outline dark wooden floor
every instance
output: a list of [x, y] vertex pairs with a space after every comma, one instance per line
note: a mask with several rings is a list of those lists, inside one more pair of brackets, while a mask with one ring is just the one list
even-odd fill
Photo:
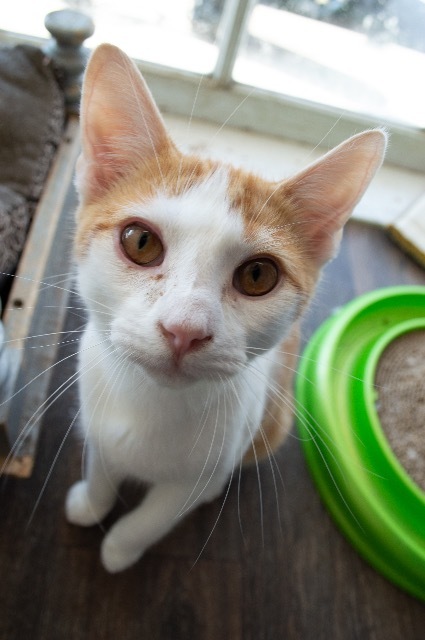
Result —
[[[425, 605], [402, 592], [367, 566], [340, 534], [326, 512], [308, 474], [295, 432], [277, 455], [284, 485], [278, 484], [277, 500], [270, 468], [265, 462], [260, 469], [263, 527], [257, 475], [253, 468], [244, 472], [240, 482], [234, 481], [220, 517], [222, 499], [199, 509], [131, 569], [119, 575], [109, 576], [99, 564], [99, 546], [103, 535], [100, 528], [83, 530], [69, 526], [62, 515], [66, 488], [79, 477], [81, 446], [74, 430], [65, 436], [78, 408], [75, 388], [71, 388], [46, 414], [35, 472], [30, 480], [3, 479], [0, 484], [0, 640], [131, 640], [135, 639], [206, 640], [419, 640], [425, 638]], [[377, 287], [403, 283], [425, 283], [425, 272], [400, 253], [381, 231], [352, 223], [349, 227], [340, 256], [328, 268], [305, 325], [305, 337], [335, 308], [357, 295]], [[53, 384], [58, 385], [73, 372], [72, 357], [57, 369]], [[78, 326], [82, 319], [69, 316], [68, 327]], [[64, 446], [53, 469], [54, 457], [64, 441]], [[126, 502], [136, 499], [129, 490]], [[32, 510], [43, 491], [34, 515]], [[117, 512], [104, 525], [109, 527]], [[208, 539], [199, 559], [195, 561]]]

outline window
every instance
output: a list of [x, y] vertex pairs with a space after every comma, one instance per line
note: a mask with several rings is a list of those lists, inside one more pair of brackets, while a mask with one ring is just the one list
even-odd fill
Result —
[[234, 69], [234, 80], [290, 95], [387, 120], [425, 128], [425, 92], [423, 83], [417, 80], [425, 77], [425, 3], [420, 0], [401, 1], [389, 0], [265, 0], [256, 3], [250, 18], [246, 36]]
[[425, 0], [154, 0], [71, 0], [64, 2], [49, 0], [13, 0], [0, 21], [3, 31], [46, 37], [43, 26], [45, 13], [60, 8], [75, 8], [92, 14], [96, 27], [95, 35], [87, 43], [90, 47], [101, 41], [113, 42], [140, 61], [161, 107], [181, 114], [191, 114], [201, 81], [201, 90], [195, 105], [195, 115], [222, 123], [231, 116], [231, 122], [235, 125], [315, 143], [335, 126], [335, 139], [374, 124], [389, 124], [393, 134], [390, 152], [395, 162], [425, 171], [425, 87]]

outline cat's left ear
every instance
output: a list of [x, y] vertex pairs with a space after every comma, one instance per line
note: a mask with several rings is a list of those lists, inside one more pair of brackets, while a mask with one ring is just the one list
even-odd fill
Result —
[[319, 267], [336, 255], [342, 235], [342, 228], [366, 190], [371, 180], [382, 163], [387, 143], [387, 134], [381, 128], [355, 135], [334, 149], [287, 182], [282, 185], [285, 195], [289, 198], [294, 210], [298, 233], [303, 237], [306, 243], [306, 253]]
[[160, 152], [164, 145], [172, 145], [159, 112], [144, 79], [131, 59], [118, 48], [108, 44], [102, 44], [94, 51], [88, 63], [83, 84], [80, 121], [81, 125], [82, 153], [77, 165], [77, 186], [82, 197], [86, 203], [101, 195], [118, 179], [140, 163]]

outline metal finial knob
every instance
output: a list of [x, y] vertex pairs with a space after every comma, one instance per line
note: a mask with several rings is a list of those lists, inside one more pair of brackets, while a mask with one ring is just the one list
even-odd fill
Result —
[[52, 37], [43, 50], [48, 57], [52, 59], [63, 75], [63, 80], [66, 105], [69, 113], [78, 113], [81, 95], [82, 76], [86, 65], [89, 52], [83, 45], [84, 41], [92, 35], [95, 27], [92, 19], [87, 15], [77, 11], [67, 9], [48, 13], [45, 19], [46, 29], [51, 33]]

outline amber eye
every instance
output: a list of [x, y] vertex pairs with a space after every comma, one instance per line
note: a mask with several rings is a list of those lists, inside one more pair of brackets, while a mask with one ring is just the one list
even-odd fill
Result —
[[267, 294], [277, 285], [279, 278], [279, 270], [275, 262], [268, 258], [255, 258], [244, 263], [236, 269], [233, 282], [235, 288], [243, 294], [249, 296], [261, 296]]
[[124, 228], [121, 235], [121, 242], [124, 252], [131, 261], [139, 265], [150, 265], [153, 263], [159, 264], [161, 258], [164, 251], [162, 243], [157, 235], [143, 226], [135, 223], [133, 223]]

